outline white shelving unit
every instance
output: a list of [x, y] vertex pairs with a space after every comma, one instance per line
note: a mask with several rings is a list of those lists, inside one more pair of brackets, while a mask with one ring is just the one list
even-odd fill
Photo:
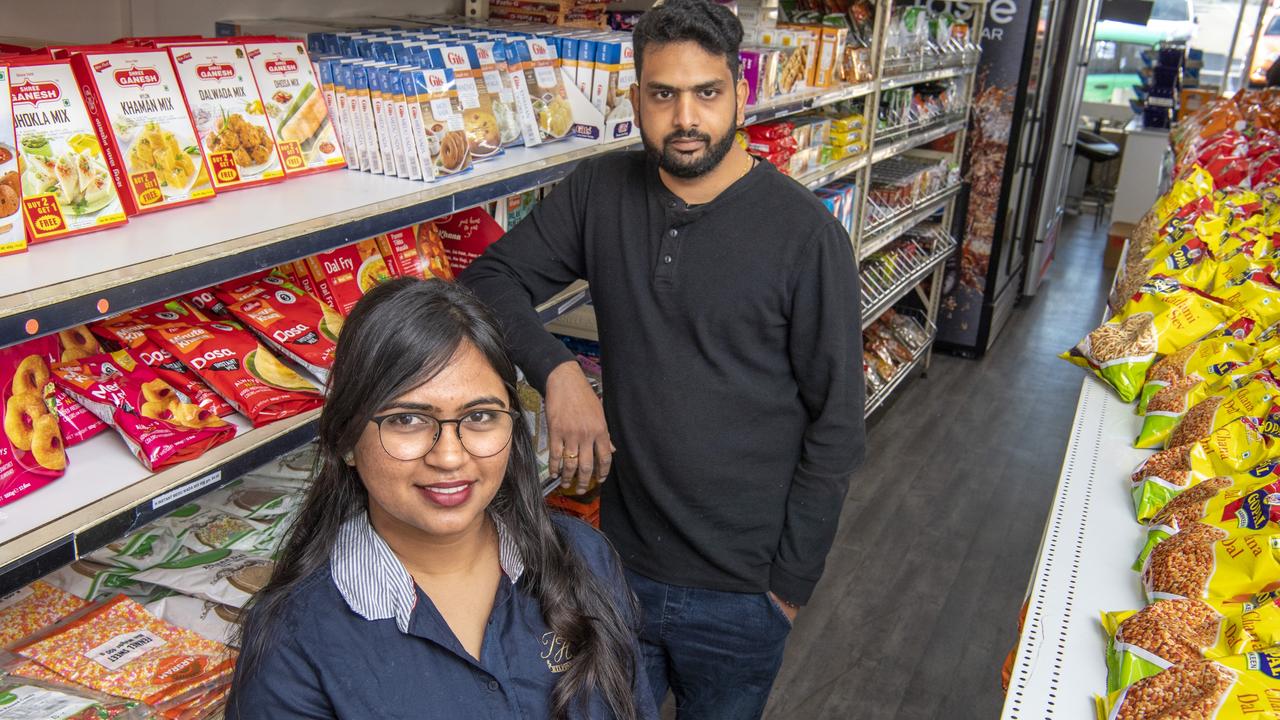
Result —
[[1093, 695], [1106, 693], [1105, 635], [1098, 615], [1103, 612], [1145, 607], [1138, 575], [1130, 567], [1143, 543], [1142, 527], [1135, 520], [1127, 475], [1151, 452], [1132, 448], [1131, 443], [1141, 427], [1141, 418], [1093, 375], [1084, 379], [1054, 501], [1047, 520], [1030, 589], [1027, 613], [1001, 720], [1092, 720], [1095, 716]]

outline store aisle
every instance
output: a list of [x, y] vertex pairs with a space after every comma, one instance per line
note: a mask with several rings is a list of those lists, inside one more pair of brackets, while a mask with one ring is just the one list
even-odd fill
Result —
[[909, 383], [895, 403], [872, 419], [868, 440], [871, 455], [851, 488], [824, 578], [810, 606], [801, 612], [765, 717], [771, 720], [997, 719], [1003, 704], [999, 668], [1016, 639], [1016, 622], [1056, 483], [1082, 378], [1081, 371], [1054, 357], [1091, 329], [1100, 316], [1109, 279], [1100, 264], [1106, 229], [1093, 230], [1092, 218], [1070, 218], [1049, 281], [1035, 302], [1017, 312], [992, 352], [980, 362], [936, 355], [928, 378]]

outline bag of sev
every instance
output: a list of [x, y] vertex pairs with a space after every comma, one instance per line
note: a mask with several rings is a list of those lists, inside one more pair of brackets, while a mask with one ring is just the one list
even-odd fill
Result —
[[183, 697], [195, 691], [226, 683], [234, 667], [235, 653], [225, 645], [206, 639], [191, 631], [175, 627], [152, 616], [139, 604], [123, 596], [116, 596], [89, 609], [30, 642], [21, 643], [12, 650], [70, 680], [98, 691], [155, 705]]
[[1217, 720], [1280, 720], [1280, 651], [1275, 648], [1214, 659], [1193, 659], [1177, 663], [1160, 672], [1097, 700], [1097, 717], [1101, 720], [1148, 720], [1154, 718], [1167, 718]]
[[1079, 344], [1059, 357], [1091, 371], [1114, 388], [1125, 403], [1135, 400], [1157, 356], [1172, 354], [1218, 329], [1233, 324], [1238, 318], [1240, 312], [1204, 292], [1183, 285], [1176, 279], [1158, 276], [1149, 280], [1120, 313], [1090, 333]]
[[1246, 416], [1213, 431], [1209, 436], [1189, 445], [1177, 446], [1155, 453], [1144, 461], [1130, 476], [1132, 495], [1138, 522], [1147, 522], [1176, 495], [1210, 478], [1243, 474], [1280, 456], [1280, 444], [1264, 432], [1255, 419]]

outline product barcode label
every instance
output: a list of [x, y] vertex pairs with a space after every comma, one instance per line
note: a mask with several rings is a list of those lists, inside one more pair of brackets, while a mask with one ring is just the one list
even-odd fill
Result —
[[432, 114], [437, 121], [444, 120], [446, 123], [452, 114], [452, 105], [448, 99], [438, 99], [431, 101], [430, 105]]
[[551, 88], [556, 86], [556, 72], [554, 67], [534, 67], [534, 72], [536, 81], [539, 86], [545, 88]]
[[167, 644], [162, 638], [145, 630], [129, 633], [123, 633], [88, 651], [85, 656], [110, 671], [115, 672], [134, 660]]
[[473, 78], [459, 78], [456, 85], [461, 106], [465, 109], [469, 109], [479, 107], [479, 94], [477, 86]]
[[495, 70], [491, 70], [483, 72], [483, 78], [487, 89], [491, 92], [499, 91], [502, 87], [501, 79], [499, 73]]

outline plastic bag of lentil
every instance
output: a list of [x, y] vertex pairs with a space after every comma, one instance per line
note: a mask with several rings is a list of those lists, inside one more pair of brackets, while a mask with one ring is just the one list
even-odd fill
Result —
[[0, 598], [0, 647], [4, 647], [49, 625], [86, 605], [87, 601], [41, 581], [37, 581]]
[[1280, 472], [1276, 471], [1279, 464], [1273, 461], [1262, 465], [1240, 476], [1210, 478], [1177, 495], [1155, 514], [1148, 524], [1147, 540], [1134, 565], [1133, 570], [1141, 570], [1151, 551], [1161, 543], [1184, 528], [1196, 523], [1203, 523], [1223, 530], [1232, 535], [1259, 534], [1267, 535], [1280, 534]]
[[1239, 311], [1198, 290], [1183, 285], [1174, 278], [1155, 277], [1145, 284], [1119, 314], [1090, 333], [1079, 344], [1059, 357], [1089, 370], [1113, 387], [1124, 402], [1132, 402], [1137, 396], [1157, 356], [1172, 354], [1220, 328], [1229, 326], [1239, 319]]
[[1257, 421], [1246, 417], [1225, 425], [1193, 444], [1174, 447], [1157, 452], [1145, 460], [1130, 476], [1131, 490], [1138, 522], [1147, 522], [1176, 495], [1210, 478], [1243, 474], [1258, 466], [1280, 457], [1280, 444], [1263, 432]]
[[1250, 417], [1261, 423], [1280, 412], [1280, 383], [1268, 368], [1252, 374], [1235, 389], [1206, 397], [1188, 410], [1172, 429], [1166, 443], [1167, 447], [1173, 447], [1191, 444], [1209, 435], [1215, 430], [1241, 418]]
[[1199, 599], [1216, 606], [1245, 603], [1261, 592], [1266, 592], [1280, 587], [1280, 549], [1275, 526], [1250, 534], [1235, 534], [1211, 525], [1197, 522], [1188, 525], [1155, 546], [1148, 556], [1141, 573], [1142, 583], [1149, 601], [1180, 598]]
[[1242, 642], [1228, 642], [1222, 631], [1225, 619], [1215, 608], [1198, 599], [1171, 599], [1158, 601], [1138, 611], [1107, 612], [1102, 614], [1102, 622], [1108, 637], [1106, 657], [1108, 673], [1107, 692], [1114, 692], [1145, 678], [1157, 674], [1175, 663], [1207, 657], [1220, 657], [1254, 649], [1264, 649], [1269, 646], [1253, 647], [1254, 639], [1251, 635]]
[[1127, 687], [1097, 699], [1096, 709], [1099, 720], [1150, 720], [1156, 718], [1177, 718], [1181, 720], [1280, 720], [1280, 703], [1273, 704], [1272, 698], [1280, 697], [1280, 649], [1260, 651], [1214, 659], [1193, 659], [1175, 664], [1157, 674], [1142, 679]]

